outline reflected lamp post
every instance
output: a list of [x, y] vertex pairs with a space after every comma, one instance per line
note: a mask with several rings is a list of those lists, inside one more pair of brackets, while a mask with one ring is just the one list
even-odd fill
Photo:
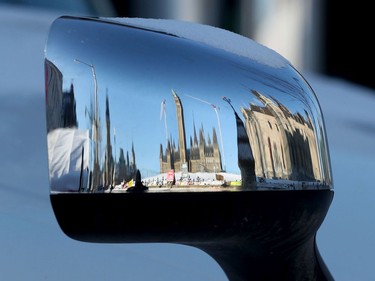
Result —
[[87, 66], [91, 69], [94, 82], [94, 112], [93, 117], [91, 114], [90, 118], [92, 123], [93, 133], [92, 139], [93, 139], [95, 144], [94, 149], [94, 163], [93, 172], [94, 176], [92, 185], [95, 190], [98, 186], [99, 184], [99, 173], [100, 169], [99, 164], [99, 125], [98, 102], [98, 90], [97, 79], [94, 65], [93, 64], [89, 64], [83, 61], [78, 59], [74, 59], [75, 62], [80, 63]]

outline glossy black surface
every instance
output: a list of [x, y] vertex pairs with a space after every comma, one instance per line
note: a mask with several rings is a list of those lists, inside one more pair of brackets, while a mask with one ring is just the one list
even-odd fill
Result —
[[230, 280], [268, 280], [332, 280], [316, 248], [315, 237], [317, 231], [324, 219], [333, 197], [333, 192], [328, 190], [308, 191], [223, 192], [217, 193], [208, 192], [166, 193], [82, 194], [51, 194], [51, 201], [58, 221], [63, 231], [71, 238], [84, 241], [111, 243], [137, 243], [162, 242], [186, 244], [202, 249], [214, 258], [222, 267]]

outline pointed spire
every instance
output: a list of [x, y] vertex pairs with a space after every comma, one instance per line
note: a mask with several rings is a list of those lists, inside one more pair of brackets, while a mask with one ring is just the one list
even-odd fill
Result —
[[107, 90], [106, 97], [106, 111], [105, 115], [106, 113], [106, 119], [108, 123], [110, 120], [109, 104], [108, 92], [108, 88]]
[[204, 133], [203, 129], [203, 125], [202, 127], [199, 131], [199, 135], [200, 141], [199, 139], [200, 145], [201, 145], [205, 143]]
[[193, 120], [194, 134], [194, 145], [197, 146], [198, 146], [198, 140], [196, 132], [195, 121], [196, 120]]
[[217, 136], [216, 131], [214, 126], [213, 128], [213, 144], [218, 144]]
[[168, 140], [168, 141], [166, 150], [169, 151], [171, 151], [171, 139]]
[[125, 160], [123, 148], [120, 148], [120, 151], [119, 162], [125, 162]]
[[132, 163], [135, 167], [136, 162], [135, 157], [134, 142], [132, 140], [132, 162], [134, 163]]

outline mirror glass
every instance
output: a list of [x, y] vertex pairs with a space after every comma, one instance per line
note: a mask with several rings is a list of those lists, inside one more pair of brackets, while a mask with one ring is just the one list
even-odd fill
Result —
[[332, 189], [328, 150], [321, 111], [313, 90], [303, 78], [290, 64], [278, 65], [264, 57], [263, 62], [203, 43], [166, 33], [102, 19], [91, 19], [63, 17], [56, 20], [51, 28], [45, 52], [46, 99], [47, 129], [50, 187], [51, 193], [63, 193], [186, 192], [201, 192]]

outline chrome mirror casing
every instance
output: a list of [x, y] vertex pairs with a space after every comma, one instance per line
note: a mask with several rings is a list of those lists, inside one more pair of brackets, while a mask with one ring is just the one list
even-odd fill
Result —
[[[197, 30], [214, 37], [216, 41], [194, 34], [196, 25], [183, 23], [182, 33], [168, 27], [169, 21], [61, 17], [52, 24], [45, 52], [47, 134], [51, 201], [57, 218], [63, 231], [72, 238], [85, 241], [122, 242], [171, 242], [193, 245], [209, 253], [221, 264], [231, 280], [251, 277], [260, 278], [284, 270], [285, 278], [302, 274], [296, 263], [312, 276], [309, 280], [322, 280], [330, 276], [318, 254], [315, 243], [315, 234], [323, 220], [333, 197], [333, 189], [329, 156], [323, 117], [314, 92], [299, 72], [278, 54], [252, 41], [219, 29], [201, 26]], [[288, 257], [291, 267], [281, 265], [280, 258], [294, 248], [295, 239], [306, 242]], [[271, 274], [260, 263], [266, 261], [278, 269]], [[220, 40], [233, 40], [232, 44], [220, 45]], [[255, 266], [245, 270], [241, 266], [249, 263]], [[241, 244], [247, 252], [235, 250]], [[231, 252], [231, 263], [224, 252]]]

